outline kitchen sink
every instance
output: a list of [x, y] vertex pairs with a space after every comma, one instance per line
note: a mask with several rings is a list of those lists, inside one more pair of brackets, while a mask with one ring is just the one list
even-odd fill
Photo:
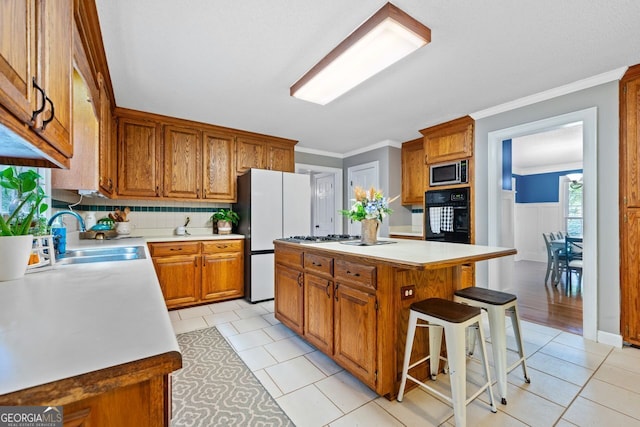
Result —
[[65, 265], [114, 261], [120, 261], [142, 259], [146, 258], [145, 250], [143, 246], [119, 246], [121, 247], [99, 248], [75, 249], [69, 250], [57, 256], [56, 263]]

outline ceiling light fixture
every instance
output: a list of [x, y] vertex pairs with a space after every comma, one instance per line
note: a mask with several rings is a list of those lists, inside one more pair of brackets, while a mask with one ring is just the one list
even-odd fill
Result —
[[431, 30], [392, 4], [387, 3], [352, 33], [296, 82], [290, 89], [290, 95], [314, 103], [325, 105], [374, 75], [431, 41]]

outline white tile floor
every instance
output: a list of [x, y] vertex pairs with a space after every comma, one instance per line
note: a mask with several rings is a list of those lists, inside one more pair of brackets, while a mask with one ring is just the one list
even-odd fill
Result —
[[[216, 326], [287, 414], [297, 426], [454, 426], [452, 407], [416, 388], [407, 393], [402, 403], [380, 397], [275, 319], [273, 301], [252, 305], [242, 299], [169, 312], [176, 334]], [[468, 406], [468, 425], [473, 426], [640, 426], [640, 350], [631, 348], [619, 349], [586, 340], [579, 336], [524, 321], [522, 325], [531, 384], [524, 384], [520, 367], [509, 374], [508, 405], [498, 404], [498, 413], [492, 414], [486, 405], [487, 397], [484, 393]], [[469, 360], [469, 375], [481, 371], [477, 360]], [[516, 348], [512, 332], [507, 343], [511, 349]], [[488, 349], [490, 365], [492, 361], [489, 343]]]

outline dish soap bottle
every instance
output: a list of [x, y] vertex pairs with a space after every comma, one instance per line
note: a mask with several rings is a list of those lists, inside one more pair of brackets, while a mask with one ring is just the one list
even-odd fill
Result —
[[64, 254], [66, 251], [66, 229], [63, 222], [59, 216], [52, 225], [51, 230], [53, 237], [54, 243], [54, 247], [57, 254]]

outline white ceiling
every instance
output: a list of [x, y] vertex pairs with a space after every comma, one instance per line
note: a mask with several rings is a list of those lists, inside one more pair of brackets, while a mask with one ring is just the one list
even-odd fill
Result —
[[575, 169], [581, 169], [583, 164], [583, 127], [581, 122], [559, 128], [512, 139], [512, 165], [513, 173], [520, 174], [528, 174]]
[[384, 141], [401, 142], [419, 137], [419, 129], [622, 67], [640, 63], [640, 2], [635, 0], [494, 0], [490, 2], [459, 0], [398, 0], [393, 3], [432, 29], [432, 42], [324, 107], [289, 97], [289, 86], [386, 2], [382, 0], [241, 0], [96, 0], [117, 106], [130, 108], [299, 140], [298, 146], [342, 154]]

